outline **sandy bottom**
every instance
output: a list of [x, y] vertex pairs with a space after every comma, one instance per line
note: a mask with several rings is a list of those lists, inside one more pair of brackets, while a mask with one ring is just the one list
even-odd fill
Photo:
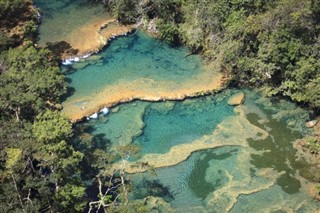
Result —
[[[53, 46], [49, 49], [59, 49], [58, 53], [62, 60], [78, 56], [82, 56], [96, 52], [102, 49], [108, 42], [108, 40], [116, 36], [123, 35], [132, 30], [132, 26], [125, 26], [120, 24], [112, 17], [99, 5], [91, 6], [89, 5], [85, 6], [76, 4], [72, 7], [70, 6], [61, 6], [57, 9], [55, 3], [59, 6], [59, 2], [54, 3], [50, 2], [49, 10], [44, 4], [43, 19], [39, 29], [39, 39], [38, 44], [40, 47]], [[61, 49], [61, 42], [64, 42], [64, 47]], [[39, 2], [41, 8], [43, 3]]]

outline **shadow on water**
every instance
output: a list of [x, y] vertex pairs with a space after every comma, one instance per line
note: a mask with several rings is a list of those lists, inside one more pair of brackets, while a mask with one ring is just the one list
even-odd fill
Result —
[[263, 140], [255, 140], [251, 139], [248, 141], [250, 146], [255, 149], [259, 151], [268, 151], [261, 155], [253, 154], [251, 156], [251, 163], [258, 168], [272, 168], [279, 172], [286, 172], [280, 176], [276, 182], [286, 193], [291, 194], [299, 192], [301, 185], [300, 181], [295, 177], [297, 170], [300, 175], [309, 180], [313, 178], [313, 176], [309, 171], [310, 167], [307, 163], [302, 160], [296, 160], [295, 153], [296, 155], [296, 151], [292, 145], [294, 141], [302, 137], [301, 133], [294, 131], [287, 127], [286, 123], [272, 118], [270, 114], [267, 113], [268, 122], [264, 124], [260, 124], [257, 120], [261, 119], [257, 114], [251, 113], [247, 115], [247, 119], [253, 124], [269, 132], [269, 136]]
[[58, 42], [47, 42], [46, 45], [49, 50], [56, 56], [60, 58], [62, 58], [63, 54], [74, 55], [78, 55], [76, 54], [80, 51], [77, 49], [72, 48], [70, 44], [65, 41], [60, 41]]
[[69, 86], [72, 80], [72, 79], [65, 77], [65, 80], [67, 84], [68, 84], [66, 93], [64, 95], [63, 94], [61, 98], [61, 102], [64, 102], [67, 98], [72, 96], [76, 91], [74, 87], [71, 87]]
[[80, 150], [85, 151], [95, 149], [99, 149], [107, 151], [110, 150], [111, 146], [111, 141], [107, 138], [106, 134], [101, 133], [99, 134], [94, 134], [92, 133], [96, 130], [95, 129], [91, 124], [85, 122], [83, 123], [79, 122], [81, 123], [76, 124], [74, 128], [75, 130], [75, 138], [74, 136], [75, 147]]
[[[88, 180], [88, 185], [93, 184], [91, 180], [93, 180], [100, 171], [102, 169], [106, 169], [105, 167], [109, 161], [113, 159], [106, 153], [110, 150], [111, 144], [110, 140], [107, 139], [105, 134], [89, 134], [93, 131], [91, 126], [84, 124], [76, 124], [74, 128], [74, 136], [72, 139], [73, 145], [76, 150], [84, 153], [84, 160], [81, 161], [82, 173], [82, 180]], [[93, 160], [94, 164], [91, 163], [93, 159], [97, 159], [98, 156], [98, 160]], [[90, 173], [90, 176], [86, 175]]]
[[144, 179], [137, 184], [133, 186], [132, 195], [133, 196], [137, 199], [142, 199], [148, 196], [154, 196], [163, 198], [166, 202], [169, 202], [173, 200], [174, 198], [172, 194], [170, 192], [169, 188], [164, 186], [160, 182], [159, 180], [149, 180], [145, 178], [142, 178]]

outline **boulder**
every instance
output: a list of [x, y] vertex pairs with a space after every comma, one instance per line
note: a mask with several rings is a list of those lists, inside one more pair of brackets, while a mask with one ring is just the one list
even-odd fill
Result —
[[312, 128], [316, 125], [318, 121], [316, 120], [313, 120], [306, 122], [306, 127], [311, 128]]
[[245, 98], [245, 96], [243, 92], [239, 92], [235, 94], [230, 97], [227, 103], [232, 106], [236, 106], [242, 104], [244, 102]]

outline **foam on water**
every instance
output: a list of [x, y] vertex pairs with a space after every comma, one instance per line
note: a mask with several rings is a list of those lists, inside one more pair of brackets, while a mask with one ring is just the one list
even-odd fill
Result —
[[110, 141], [113, 148], [117, 145], [126, 145], [132, 143], [134, 137], [139, 136], [142, 132], [144, 125], [142, 118], [144, 114], [146, 108], [149, 104], [145, 102], [136, 102], [130, 104], [124, 105], [112, 110], [110, 114], [103, 117], [99, 117], [99, 119], [90, 121], [90, 126], [91, 124], [93, 131], [91, 132], [95, 135], [103, 135], [105, 139]]
[[[288, 212], [316, 212], [320, 205], [309, 196], [304, 186], [312, 176], [307, 173], [308, 165], [304, 162], [294, 160], [295, 151], [292, 147], [292, 142], [306, 132], [303, 123], [298, 120], [306, 118], [308, 113], [287, 102], [276, 102], [263, 98], [259, 94], [249, 91], [245, 91], [246, 99], [244, 106], [232, 107], [226, 104], [228, 98], [237, 91], [228, 90], [217, 95], [176, 102], [168, 102], [152, 103], [137, 101], [113, 108], [109, 114], [90, 123], [94, 130], [93, 134], [103, 134], [112, 142], [113, 146], [135, 143], [141, 145], [142, 155], [136, 162], [147, 162], [156, 170], [152, 172], [138, 173], [129, 175], [134, 187], [130, 199], [142, 199], [147, 196], [153, 196], [160, 197], [170, 204], [171, 208], [163, 211], [185, 212], [246, 212], [250, 211], [269, 212], [283, 211]], [[147, 170], [134, 166], [135, 162], [128, 162], [128, 170], [137, 172]]]

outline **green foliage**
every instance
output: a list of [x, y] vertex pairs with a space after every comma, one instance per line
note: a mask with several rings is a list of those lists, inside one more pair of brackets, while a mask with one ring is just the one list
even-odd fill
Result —
[[83, 200], [85, 192], [85, 187], [68, 183], [65, 186], [61, 187], [55, 195], [55, 200], [61, 204], [62, 209], [68, 210], [74, 212], [83, 212], [83, 210], [85, 206], [85, 202], [83, 202]]
[[[317, 1], [274, 0], [270, 1], [252, 0], [224, 0], [220, 1], [210, 0], [199, 1], [193, 0], [150, 0], [148, 1], [134, 2], [134, 6], [128, 4], [127, 10], [134, 10], [127, 14], [135, 14], [136, 20], [142, 17], [146, 20], [157, 18], [157, 28], [162, 38], [176, 44], [182, 42], [188, 45], [194, 53], [202, 50], [205, 56], [214, 60], [231, 73], [235, 83], [239, 84], [264, 86], [269, 89], [269, 94], [287, 96], [295, 101], [308, 104], [315, 108], [319, 108], [319, 66], [317, 62], [319, 55], [319, 47], [320, 19], [319, 15], [320, 7]], [[126, 4], [122, 0], [120, 4]]]
[[117, 19], [121, 21], [122, 23], [127, 24], [131, 24], [136, 22], [139, 15], [140, 15], [138, 6], [139, 2], [139, 0], [109, 0], [107, 6], [108, 7], [110, 11], [111, 10]]
[[318, 192], [318, 195], [320, 195], [320, 184], [318, 184], [317, 183], [316, 188]]
[[37, 113], [41, 112], [45, 107], [47, 102], [52, 102], [56, 103], [59, 101], [59, 97], [66, 92], [66, 85], [64, 78], [59, 69], [52, 61], [50, 53], [46, 50], [38, 50], [32, 47], [24, 49], [10, 49], [3, 58], [7, 68], [4, 73], [1, 74], [0, 83], [1, 88], [0, 93], [0, 111], [1, 111], [8, 116], [12, 115], [16, 116], [17, 120], [23, 118], [28, 119], [33, 117]]
[[319, 17], [315, 11], [319, 11], [319, 5], [313, 1], [278, 0], [274, 1], [238, 1], [234, 0], [216, 1], [194, 1], [188, 0], [183, 3], [183, 14], [185, 22], [180, 25], [179, 31], [183, 41], [191, 47], [198, 46], [204, 47], [204, 52], [207, 57], [219, 60], [219, 63], [230, 71], [237, 84], [261, 85], [269, 87], [270, 94], [275, 94], [287, 96], [298, 102], [307, 103], [314, 107], [319, 108], [319, 66], [317, 60], [319, 56]]
[[5, 153], [6, 151], [7, 157], [6, 163], [5, 165], [6, 169], [7, 169], [12, 172], [13, 168], [21, 158], [22, 156], [22, 150], [17, 148], [6, 148]]
[[[60, 98], [66, 91], [66, 83], [55, 61], [49, 51], [32, 47], [9, 49], [18, 43], [16, 36], [9, 37], [6, 32], [22, 25], [20, 39], [31, 40], [35, 33], [35, 17], [30, 10], [30, 0], [0, 0], [0, 139], [1, 143], [0, 156], [0, 212], [20, 212], [22, 207], [28, 212], [48, 211], [55, 212], [82, 212], [87, 202], [97, 200], [94, 207], [102, 202], [108, 205], [114, 203], [111, 209], [106, 207], [110, 212], [146, 212], [151, 211], [140, 201], [129, 203], [125, 202], [129, 188], [125, 187], [127, 183], [123, 169], [119, 168], [116, 173], [110, 170], [111, 162], [128, 159], [138, 153], [138, 148], [134, 146], [119, 147], [111, 153], [106, 151], [107, 142], [104, 138], [83, 134], [83, 130], [76, 129], [78, 137], [73, 135], [73, 128], [71, 123], [57, 111], [52, 111], [54, 105], [59, 103]], [[267, 1], [257, 0], [145, 0], [104, 0], [108, 7], [121, 22], [126, 23], [155, 19], [161, 38], [176, 44], [182, 42], [189, 46], [193, 52], [202, 51], [205, 57], [216, 61], [228, 74], [232, 74], [233, 83], [268, 87], [269, 94], [287, 96], [298, 102], [306, 103], [313, 107], [320, 108], [320, 65], [318, 61], [320, 54], [320, 5], [318, 1], [274, 0]], [[312, 153], [320, 153], [318, 138], [309, 138], [308, 147]], [[99, 193], [95, 195], [86, 195], [88, 181], [91, 181], [90, 188]], [[21, 202], [18, 197], [24, 198]], [[119, 200], [114, 200], [117, 195]]]
[[28, 4], [27, 1], [23, 0], [0, 0], [0, 20], [3, 20], [0, 22], [8, 21], [9, 23], [10, 18], [12, 18], [22, 12]]
[[311, 153], [315, 154], [319, 154], [320, 152], [320, 142], [317, 138], [313, 137], [310, 137], [307, 141], [307, 145], [309, 150], [310, 150]]
[[25, 39], [29, 39], [33, 40], [31, 39], [35, 38], [37, 30], [36, 26], [34, 22], [35, 21], [29, 21], [25, 23], [24, 30], [23, 29], [24, 33], [23, 31], [24, 37]]
[[72, 125], [70, 121], [65, 117], [64, 117], [57, 111], [53, 111], [47, 110], [47, 111], [37, 116], [35, 121], [33, 125], [33, 133], [39, 142], [40, 141], [44, 142], [45, 144], [54, 143], [57, 141], [60, 141], [66, 139], [71, 136], [72, 132]]
[[0, 30], [0, 52], [4, 51], [5, 50], [9, 49], [10, 46], [13, 45], [13, 41], [12, 38], [11, 38], [7, 36], [2, 32]]
[[[10, 47], [15, 46], [23, 44], [24, 41], [27, 40], [33, 41], [35, 39], [36, 33], [37, 16], [35, 10], [31, 5], [33, 1], [27, 0], [0, 0], [0, 52], [7, 49], [9, 45]], [[5, 39], [9, 37], [11, 39]]]
[[178, 43], [179, 41], [178, 36], [179, 32], [178, 31], [178, 27], [176, 25], [168, 23], [165, 23], [164, 20], [161, 19], [157, 21], [157, 28], [160, 32], [160, 34], [161, 38], [171, 43]]

